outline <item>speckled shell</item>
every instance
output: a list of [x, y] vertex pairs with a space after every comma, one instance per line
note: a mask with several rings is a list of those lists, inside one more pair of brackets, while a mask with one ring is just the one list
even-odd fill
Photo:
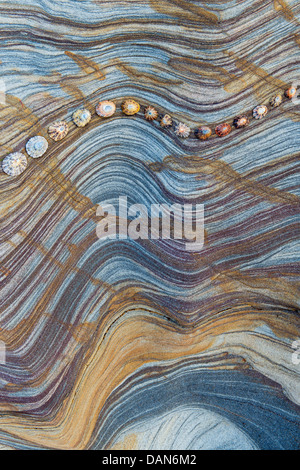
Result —
[[73, 114], [72, 118], [75, 125], [79, 127], [83, 127], [87, 125], [90, 122], [91, 118], [91, 114], [89, 110], [85, 109], [77, 109]]
[[157, 119], [158, 117], [158, 112], [154, 107], [150, 106], [148, 106], [147, 108], [146, 106], [144, 113], [146, 120], [152, 121]]
[[162, 118], [160, 122], [161, 127], [165, 128], [170, 127], [172, 126], [173, 122], [171, 116], [167, 114], [165, 114]]
[[26, 151], [29, 156], [33, 158], [38, 158], [44, 155], [48, 148], [48, 143], [46, 139], [44, 137], [40, 136], [35, 136], [31, 138], [30, 138], [26, 144]]
[[125, 100], [122, 104], [122, 110], [124, 114], [129, 115], [133, 115], [138, 113], [140, 109], [140, 105], [135, 101], [130, 99], [129, 100]]
[[207, 126], [200, 126], [196, 131], [196, 136], [201, 140], [205, 140], [209, 138], [212, 134], [212, 129]]
[[282, 102], [282, 96], [280, 95], [276, 95], [272, 97], [271, 97], [269, 101], [271, 106], [274, 107], [275, 107], [279, 106]]
[[289, 89], [285, 91], [285, 96], [290, 99], [291, 99], [296, 95], [297, 91], [296, 87], [290, 87]]
[[190, 134], [191, 130], [190, 127], [183, 123], [178, 123], [178, 124], [175, 129], [175, 131], [176, 135], [182, 138], [187, 138]]
[[237, 128], [241, 128], [247, 126], [249, 124], [249, 120], [247, 116], [237, 116], [233, 121], [233, 125]]
[[256, 119], [260, 119], [264, 117], [267, 114], [268, 110], [266, 106], [264, 105], [258, 105], [260, 106], [256, 106], [253, 110], [253, 117]]
[[227, 123], [223, 123], [215, 127], [215, 133], [220, 137], [222, 137], [228, 135], [231, 131], [231, 126]]
[[27, 159], [25, 155], [19, 152], [15, 152], [8, 155], [3, 159], [2, 164], [2, 170], [7, 174], [10, 176], [17, 176], [19, 175], [26, 169], [27, 165]]
[[99, 102], [96, 108], [96, 112], [100, 117], [107, 118], [113, 116], [116, 111], [116, 106], [114, 102], [110, 101], [101, 101], [103, 102]]
[[48, 133], [51, 139], [55, 141], [59, 141], [63, 139], [68, 133], [69, 129], [68, 124], [64, 121], [55, 121], [48, 129]]

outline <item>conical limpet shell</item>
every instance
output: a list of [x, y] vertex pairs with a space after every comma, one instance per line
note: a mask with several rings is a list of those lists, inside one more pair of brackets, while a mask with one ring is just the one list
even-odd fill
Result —
[[253, 110], [253, 117], [256, 119], [260, 119], [264, 117], [267, 113], [268, 112], [268, 108], [264, 105], [257, 105]]
[[148, 106], [147, 108], [146, 106], [144, 113], [146, 120], [151, 121], [156, 120], [158, 117], [158, 112], [154, 107], [150, 106]]
[[292, 99], [295, 95], [296, 97], [297, 89], [298, 88], [291, 86], [293, 87], [291, 87], [287, 90], [285, 92], [285, 96], [290, 99]]
[[102, 101], [101, 103], [100, 101], [96, 108], [96, 113], [100, 116], [106, 118], [111, 116], [115, 113], [116, 109], [116, 104], [111, 101]]
[[237, 129], [240, 128], [245, 127], [249, 124], [249, 120], [247, 116], [238, 116], [233, 120], [233, 124]]
[[134, 100], [128, 99], [123, 102], [121, 107], [124, 114], [129, 115], [133, 115], [138, 113], [140, 109], [140, 105]]
[[77, 109], [73, 114], [72, 118], [74, 123], [79, 127], [83, 127], [87, 125], [90, 122], [91, 118], [91, 114], [89, 110], [85, 109]]
[[215, 129], [215, 133], [220, 137], [226, 136], [227, 135], [231, 132], [231, 128], [230, 124], [226, 123], [222, 123], [222, 124], [217, 125]]
[[64, 121], [57, 121], [50, 125], [48, 129], [48, 133], [51, 139], [55, 141], [59, 141], [63, 139], [68, 133], [69, 129], [68, 124]]
[[183, 138], [187, 138], [190, 134], [191, 130], [190, 127], [183, 123], [180, 123], [176, 126], [175, 131], [176, 135]]
[[161, 127], [165, 128], [170, 127], [172, 126], [173, 122], [171, 116], [167, 114], [165, 114], [162, 118], [160, 122]]
[[280, 95], [276, 95], [272, 97], [271, 97], [269, 101], [271, 106], [274, 107], [275, 107], [279, 106], [282, 102], [282, 95], [278, 94]]
[[35, 136], [31, 138], [30, 138], [26, 144], [26, 151], [29, 156], [33, 158], [38, 158], [45, 154], [48, 148], [48, 143], [46, 139], [44, 137], [40, 136]]
[[202, 126], [198, 128], [196, 132], [196, 136], [201, 140], [206, 140], [212, 135], [212, 131], [210, 127], [206, 126]]
[[15, 176], [19, 175], [26, 169], [27, 165], [27, 159], [25, 155], [20, 152], [16, 152], [8, 155], [3, 159], [2, 164], [2, 170], [7, 174], [11, 176]]

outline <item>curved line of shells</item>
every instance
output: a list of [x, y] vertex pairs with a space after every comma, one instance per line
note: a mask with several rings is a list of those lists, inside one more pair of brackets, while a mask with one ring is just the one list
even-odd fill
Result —
[[[174, 123], [172, 117], [168, 114], [160, 115], [158, 111], [152, 106], [147, 106], [144, 111], [145, 118], [149, 121], [159, 120], [162, 128], [172, 128], [177, 136], [183, 138], [188, 138], [192, 132], [191, 128], [182, 122]], [[11, 176], [16, 176], [21, 174], [27, 167], [27, 158], [22, 152], [14, 152], [6, 156], [2, 162], [2, 170], [7, 174]], [[38, 158], [44, 155], [48, 148], [48, 142], [43, 136], [34, 136], [27, 141], [26, 146], [26, 151], [27, 155], [33, 158]], [[69, 131], [69, 127], [66, 121], [57, 121], [48, 127], [48, 134], [51, 139], [55, 141], [59, 141], [65, 138]], [[116, 106], [114, 102], [110, 101], [101, 101], [96, 107], [96, 112], [100, 117], [105, 118], [113, 116], [116, 111]], [[89, 123], [92, 117], [90, 111], [86, 109], [78, 109], [73, 113], [72, 118], [76, 126], [83, 127]], [[130, 116], [137, 114], [140, 110], [140, 104], [132, 99], [127, 99], [122, 103], [121, 108], [124, 114]], [[201, 126], [195, 130], [195, 135], [201, 140], [207, 140], [213, 133], [212, 129], [207, 126]], [[215, 134], [220, 137], [228, 135], [232, 131], [232, 126], [228, 123], [223, 123], [215, 126]], [[258, 119], [262, 119], [268, 112], [267, 106], [263, 105], [258, 105], [252, 111], [253, 118]], [[249, 118], [245, 115], [235, 117], [232, 125], [236, 128], [241, 128], [249, 125]], [[282, 95], [278, 94], [271, 98], [269, 102], [271, 107], [277, 107], [282, 103], [283, 99]], [[297, 89], [291, 86], [284, 94], [286, 98], [291, 99], [296, 95]]]

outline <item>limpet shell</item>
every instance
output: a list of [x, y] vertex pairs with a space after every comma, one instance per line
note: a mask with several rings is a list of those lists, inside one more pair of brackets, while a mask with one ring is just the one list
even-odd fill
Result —
[[38, 158], [44, 155], [48, 148], [48, 143], [46, 139], [44, 137], [40, 136], [35, 136], [31, 138], [30, 138], [26, 144], [26, 151], [29, 156], [33, 158]]
[[187, 138], [190, 134], [191, 130], [190, 127], [185, 124], [180, 122], [180, 124], [179, 122], [175, 128], [175, 131], [176, 135], [183, 138]]
[[264, 117], [267, 114], [268, 110], [266, 106], [264, 105], [257, 105], [253, 110], [253, 117], [256, 119], [260, 119]]
[[140, 109], [140, 105], [134, 100], [128, 99], [123, 102], [121, 106], [122, 108], [123, 113], [127, 115], [133, 115], [138, 113]]
[[19, 175], [26, 169], [27, 165], [27, 159], [25, 155], [20, 152], [13, 152], [15, 153], [11, 153], [4, 158], [2, 162], [2, 169], [7, 175], [12, 176], [17, 176]]
[[223, 124], [219, 124], [215, 129], [215, 133], [220, 137], [222, 137], [228, 135], [231, 131], [231, 126], [227, 123], [221, 123]]
[[158, 117], [158, 112], [154, 107], [150, 106], [146, 107], [144, 114], [146, 119], [147, 120], [152, 121], [157, 119]]
[[297, 88], [292, 86], [293, 87], [291, 87], [287, 90], [285, 92], [285, 96], [290, 99], [291, 99], [295, 96], [297, 92]]
[[276, 95], [272, 97], [271, 97], [269, 101], [271, 106], [274, 107], [275, 107], [279, 106], [282, 102], [282, 96], [280, 95]]
[[247, 116], [237, 116], [233, 121], [233, 125], [237, 128], [241, 128], [247, 126], [249, 124], [249, 120]]
[[57, 121], [50, 125], [48, 129], [48, 133], [51, 139], [55, 141], [59, 141], [63, 139], [68, 133], [69, 129], [68, 124], [64, 121]]
[[173, 122], [171, 116], [167, 114], [165, 114], [162, 118], [160, 122], [161, 127], [165, 128], [170, 127], [172, 126]]
[[115, 113], [116, 109], [116, 104], [111, 101], [102, 101], [101, 103], [100, 101], [96, 107], [96, 113], [100, 116], [106, 118], [111, 116]]
[[200, 126], [196, 131], [196, 136], [201, 140], [205, 140], [209, 138], [212, 134], [212, 131], [210, 127], [206, 126]]
[[83, 127], [87, 125], [90, 122], [91, 118], [91, 114], [89, 110], [85, 109], [77, 109], [73, 114], [72, 118], [75, 125], [79, 127]]

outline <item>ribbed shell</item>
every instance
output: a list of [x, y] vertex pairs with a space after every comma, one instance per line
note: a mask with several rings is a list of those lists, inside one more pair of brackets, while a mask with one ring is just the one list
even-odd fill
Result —
[[68, 124], [64, 121], [57, 121], [50, 125], [48, 129], [48, 133], [51, 139], [55, 141], [59, 141], [63, 139], [68, 133], [69, 129]]
[[124, 114], [129, 115], [133, 115], [138, 113], [140, 109], [140, 105], [134, 100], [128, 99], [123, 102], [121, 107]]
[[17, 176], [19, 175], [26, 169], [27, 165], [27, 159], [25, 155], [20, 152], [16, 152], [8, 155], [3, 159], [2, 164], [2, 170], [7, 174], [10, 176]]
[[253, 117], [256, 119], [261, 119], [267, 114], [268, 110], [266, 106], [264, 105], [257, 105], [253, 110]]
[[269, 101], [271, 106], [274, 107], [275, 107], [279, 106], [282, 102], [282, 96], [280, 95], [276, 95], [272, 97], [271, 97]]
[[91, 118], [91, 114], [89, 110], [85, 109], [77, 109], [73, 114], [72, 118], [75, 125], [79, 127], [83, 127], [87, 125], [90, 122]]
[[146, 119], [147, 120], [152, 121], [157, 119], [158, 117], [158, 112], [154, 107], [150, 106], [146, 107], [144, 114]]
[[220, 137], [222, 137], [228, 135], [231, 131], [231, 126], [227, 123], [223, 123], [215, 127], [215, 133]]
[[40, 136], [35, 136], [31, 138], [30, 138], [26, 144], [26, 151], [29, 156], [33, 158], [38, 158], [44, 155], [48, 148], [48, 143], [46, 139], [44, 137]]
[[233, 121], [233, 125], [237, 128], [241, 128], [247, 126], [249, 124], [249, 120], [247, 116], [237, 116]]
[[165, 128], [170, 127], [172, 126], [173, 122], [171, 116], [167, 114], [165, 114], [162, 118], [160, 122], [161, 127]]
[[110, 117], [111, 116], [115, 113], [116, 109], [116, 104], [111, 101], [102, 101], [101, 103], [100, 101], [96, 108], [96, 113], [100, 116], [104, 118]]
[[178, 123], [178, 124], [175, 129], [175, 131], [176, 135], [182, 138], [187, 138], [190, 134], [191, 130], [190, 127], [183, 123]]

